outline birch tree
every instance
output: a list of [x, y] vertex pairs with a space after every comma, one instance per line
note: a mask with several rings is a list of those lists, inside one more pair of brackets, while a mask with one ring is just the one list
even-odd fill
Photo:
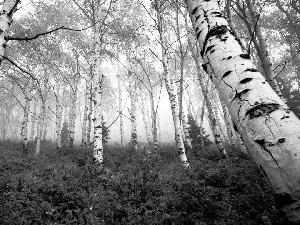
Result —
[[0, 66], [2, 62], [5, 55], [5, 53], [7, 45], [7, 38], [6, 40], [7, 33], [12, 23], [12, 17], [17, 8], [17, 6], [20, 2], [20, 0], [6, 0], [1, 4], [3, 4], [1, 9], [0, 12]]
[[195, 30], [200, 47], [203, 60], [203, 67], [211, 77], [230, 112], [237, 130], [241, 134], [249, 152], [267, 179], [271, 184], [275, 192], [275, 199], [279, 207], [283, 210], [290, 220], [299, 223], [300, 221], [300, 169], [299, 165], [300, 153], [299, 149], [300, 143], [299, 135], [300, 129], [300, 121], [276, 93], [251, 61], [249, 55], [244, 53], [240, 44], [236, 37], [232, 34], [231, 29], [221, 12], [217, 0], [187, 0], [186, 2], [192, 23]]
[[156, 12], [157, 23], [157, 28], [159, 33], [159, 37], [162, 53], [162, 62], [164, 70], [164, 75], [165, 83], [168, 94], [172, 112], [173, 120], [175, 131], [175, 137], [177, 148], [178, 153], [182, 164], [185, 168], [189, 168], [189, 164], [188, 160], [186, 156], [184, 144], [183, 140], [183, 136], [182, 127], [180, 122], [179, 113], [177, 94], [172, 78], [170, 73], [171, 73], [169, 66], [170, 60], [170, 55], [168, 55], [168, 47], [166, 38], [168, 34], [167, 33], [163, 22], [161, 2], [159, 0], [155, 0], [153, 3], [154, 8]]

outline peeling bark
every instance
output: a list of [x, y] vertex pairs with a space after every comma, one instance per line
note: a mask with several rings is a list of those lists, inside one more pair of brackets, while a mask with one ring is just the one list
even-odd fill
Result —
[[[204, 68], [211, 77], [230, 112], [232, 118], [247, 147], [248, 151], [271, 184], [275, 192], [275, 198], [278, 205], [285, 213], [292, 222], [300, 223], [300, 169], [299, 164], [300, 156], [300, 152], [299, 148], [300, 144], [300, 121], [279, 96], [275, 92], [266, 81], [262, 74], [258, 72], [255, 66], [248, 57], [243, 53], [242, 48], [236, 38], [232, 33], [230, 27], [220, 11], [217, 0], [203, 1], [205, 0], [188, 0], [187, 5], [194, 28], [197, 33], [197, 39], [199, 43], [203, 57]], [[223, 76], [227, 71], [232, 71], [229, 75]], [[215, 46], [208, 51], [207, 51], [210, 46]]]

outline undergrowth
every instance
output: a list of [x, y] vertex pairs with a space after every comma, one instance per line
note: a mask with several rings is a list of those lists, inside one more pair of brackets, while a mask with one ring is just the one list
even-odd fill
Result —
[[105, 150], [105, 170], [93, 166], [91, 156], [92, 150], [78, 147], [71, 150], [66, 149], [58, 153], [50, 143], [44, 143], [41, 155], [35, 159], [33, 152], [26, 156], [22, 154], [21, 146], [16, 144], [2, 142], [0, 149], [0, 224], [110, 224], [155, 224], [186, 225], [257, 224], [288, 224], [287, 220], [276, 208], [271, 189], [262, 176], [256, 166], [247, 156], [229, 150], [230, 159], [221, 159], [216, 150], [211, 148], [205, 152], [189, 152], [189, 156], [192, 170], [183, 170], [177, 158], [175, 147], [171, 145], [161, 146], [159, 152], [155, 155], [134, 151], [128, 147], [108, 146]]

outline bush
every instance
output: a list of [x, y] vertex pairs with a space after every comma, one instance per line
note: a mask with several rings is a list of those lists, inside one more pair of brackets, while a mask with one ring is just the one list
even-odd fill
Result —
[[[0, 171], [1, 175], [0, 186], [0, 224], [137, 224], [200, 224], [204, 225], [223, 224], [289, 224], [283, 215], [276, 210], [272, 192], [257, 168], [248, 158], [243, 158], [231, 151], [229, 159], [221, 160], [217, 157], [213, 160], [203, 157], [199, 160], [191, 159], [192, 170], [183, 170], [178, 159], [175, 146], [166, 145], [161, 147], [157, 156], [145, 157], [143, 152], [136, 151], [128, 147], [108, 146], [105, 152], [105, 169], [101, 170], [94, 166], [91, 159], [92, 148], [81, 148], [58, 157], [54, 145], [52, 150], [43, 151], [41, 157], [37, 159], [30, 155], [25, 158], [15, 148], [1, 149]], [[213, 148], [207, 152], [214, 152]]]

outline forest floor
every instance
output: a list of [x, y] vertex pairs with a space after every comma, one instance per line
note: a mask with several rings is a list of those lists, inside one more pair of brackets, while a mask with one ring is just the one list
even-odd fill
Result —
[[148, 155], [143, 152], [136, 152], [127, 147], [107, 146], [105, 150], [105, 170], [101, 170], [93, 165], [91, 157], [92, 149], [77, 147], [73, 149], [64, 149], [59, 153], [51, 143], [43, 143], [41, 154], [38, 158], [34, 157], [32, 144], [32, 151], [27, 155], [23, 155], [20, 143], [0, 142], [0, 224], [96, 224], [123, 224], [150, 225], [155, 224], [186, 225], [204, 225], [241, 224], [245, 225], [258, 224], [289, 224], [284, 216], [276, 208], [271, 188], [264, 179], [256, 166], [249, 157], [229, 149], [229, 159], [221, 159], [217, 151], [212, 147], [204, 152], [188, 153], [192, 169], [186, 171], [180, 166], [174, 145], [162, 145], [157, 155]]

